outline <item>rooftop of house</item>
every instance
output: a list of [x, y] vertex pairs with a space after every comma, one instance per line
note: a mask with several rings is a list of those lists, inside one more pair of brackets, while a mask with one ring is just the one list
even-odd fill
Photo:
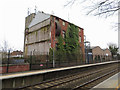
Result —
[[[63, 21], [67, 22], [71, 24], [72, 24], [74, 23], [68, 22], [68, 21], [61, 18], [57, 16], [50, 14], [49, 14], [42, 12], [38, 11], [34, 18], [31, 22], [28, 27], [30, 28], [31, 27], [49, 18], [51, 17], [49, 16], [53, 16], [63, 20]], [[84, 29], [80, 27], [74, 24], [74, 25], [82, 29]]]
[[23, 55], [23, 52], [21, 51], [16, 50], [16, 51], [11, 52], [11, 55]]
[[99, 48], [100, 48], [100, 49], [105, 51], [106, 50], [110, 50], [107, 48], [103, 49], [99, 46], [91, 46], [90, 49]]

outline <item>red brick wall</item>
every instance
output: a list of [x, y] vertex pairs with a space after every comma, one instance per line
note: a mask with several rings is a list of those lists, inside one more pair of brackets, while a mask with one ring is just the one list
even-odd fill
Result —
[[55, 40], [55, 19], [52, 15], [51, 18], [51, 48], [55, 47], [55, 43], [53, 43], [53, 40]]
[[[57, 43], [55, 40], [55, 23], [56, 17], [52, 16], [51, 19], [51, 46], [52, 48], [55, 47], [55, 43]], [[61, 23], [63, 23], [63, 20], [59, 18], [59, 22], [61, 27], [61, 36], [62, 34], [62, 30], [65, 30], [66, 31], [68, 26], [68, 22], [64, 21], [65, 22], [65, 26]], [[53, 41], [54, 39], [54, 43]]]
[[[62, 19], [59, 19], [59, 22], [61, 26], [61, 31], [64, 30], [66, 31], [68, 26], [68, 22], [64, 21], [65, 22], [65, 26], [63, 25], [63, 20]], [[62, 33], [62, 32], [61, 32]]]
[[[55, 22], [56, 17], [55, 16], [51, 16], [51, 46], [52, 48], [55, 47], [55, 43], [58, 43], [56, 41], [53, 42], [54, 39], [55, 41]], [[81, 36], [81, 41], [80, 46], [82, 49], [83, 56], [83, 60], [85, 60], [85, 57], [84, 52], [85, 54], [84, 47], [84, 30], [80, 28], [81, 29], [79, 33], [79, 36]], [[59, 21], [61, 28], [61, 36], [62, 34], [62, 30], [66, 31], [68, 27], [69, 22], [65, 21], [60, 18], [59, 17]], [[65, 27], [63, 24], [63, 20], [65, 23]]]
[[6, 73], [7, 71], [7, 67], [5, 66], [0, 66], [0, 73]]
[[83, 60], [85, 60], [85, 54], [84, 41], [84, 30], [82, 28], [79, 33], [79, 36], [81, 36], [81, 41], [80, 46], [82, 49], [83, 56]]
[[[25, 71], [29, 71], [29, 64], [23, 64], [19, 65], [9, 65], [8, 73], [9, 71], [9, 73], [12, 72], [18, 72]], [[6, 65], [4, 66], [0, 66], [0, 73], [7, 73], [7, 66]]]

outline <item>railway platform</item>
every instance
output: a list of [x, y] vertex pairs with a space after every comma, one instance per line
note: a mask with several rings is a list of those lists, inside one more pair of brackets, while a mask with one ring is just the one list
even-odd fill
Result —
[[101, 90], [105, 89], [104, 90], [108, 89], [113, 90], [120, 90], [120, 72], [116, 74], [106, 80], [92, 88], [91, 90], [97, 90], [95, 89], [99, 90], [103, 89]]
[[115, 61], [104, 62], [100, 63], [90, 64], [75, 66], [67, 67], [58, 68], [55, 68], [43, 70], [38, 70], [32, 71], [22, 72], [10, 74], [4, 74], [0, 76], [0, 80], [2, 81], [2, 87], [5, 88], [15, 88], [27, 86], [36, 84], [40, 82], [47, 81], [45, 80], [50, 80], [56, 78], [70, 74], [77, 73], [77, 72], [81, 72], [87, 69], [95, 68], [99, 66], [105, 65], [107, 64], [116, 63], [120, 62], [119, 60]]
[[65, 70], [78, 68], [87, 67], [99, 65], [112, 63], [116, 62], [120, 62], [120, 61], [108, 61], [110, 62], [106, 62], [91, 64], [82, 65], [76, 66], [67, 67], [59, 68], [55, 68], [43, 70], [39, 70], [29, 71], [24, 72], [12, 73], [5, 74], [1, 74], [0, 79], [1, 80], [2, 79], [6, 79], [18, 77], [29, 76], [39, 74], [47, 73], [56, 71], [60, 71]]

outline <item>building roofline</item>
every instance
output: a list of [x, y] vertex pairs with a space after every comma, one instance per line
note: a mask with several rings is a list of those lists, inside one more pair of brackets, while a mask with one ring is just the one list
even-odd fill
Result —
[[[74, 25], [83, 30], [84, 30], [84, 29], [77, 25], [66, 20], [54, 15], [46, 13], [42, 11], [38, 11], [37, 13], [41, 13], [51, 16], [56, 17], [60, 19], [61, 19], [66, 22]], [[36, 14], [35, 13], [31, 13], [31, 14], [26, 17], [26, 18], [32, 14]], [[32, 27], [35, 25], [31, 26]]]
[[93, 49], [98, 47], [102, 50], [105, 51], [106, 50], [110, 50], [107, 48], [103, 49], [99, 46], [94, 46], [90, 49]]
[[[77, 25], [68, 21], [57, 16], [51, 14], [51, 16], [53, 16], [63, 20], [64, 21], [68, 23], [73, 24], [83, 30], [84, 30], [84, 29]], [[49, 13], [49, 15], [50, 15], [50, 14]]]

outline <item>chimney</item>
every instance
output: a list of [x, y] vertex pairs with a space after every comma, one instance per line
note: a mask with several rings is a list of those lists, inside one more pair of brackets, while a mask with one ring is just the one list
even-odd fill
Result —
[[25, 29], [27, 29], [29, 25], [35, 16], [35, 13], [33, 13], [29, 15], [25, 18]]

